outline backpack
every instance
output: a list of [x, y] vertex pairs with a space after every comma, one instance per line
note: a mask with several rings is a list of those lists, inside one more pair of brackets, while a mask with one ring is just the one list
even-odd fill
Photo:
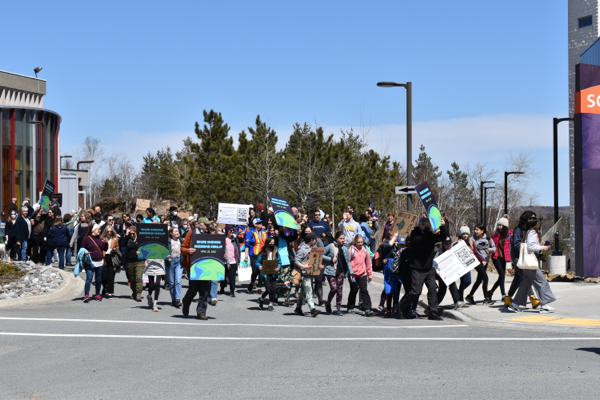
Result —
[[381, 244], [377, 249], [374, 258], [374, 262], [373, 264], [374, 268], [381, 269], [379, 268], [383, 269], [384, 261], [385, 263], [383, 256], [383, 244]]
[[394, 275], [399, 276], [400, 272], [401, 260], [401, 256], [402, 252], [407, 249], [403, 248], [405, 249], [400, 249], [396, 252], [393, 263], [392, 270], [392, 271]]
[[112, 266], [115, 272], [116, 272], [120, 271], [122, 264], [122, 255], [120, 250], [117, 246], [116, 248], [112, 249], [110, 255], [109, 254], [112, 264]]

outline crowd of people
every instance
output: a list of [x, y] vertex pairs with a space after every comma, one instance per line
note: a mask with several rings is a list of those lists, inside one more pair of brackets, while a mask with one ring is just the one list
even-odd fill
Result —
[[[236, 296], [236, 281], [240, 268], [251, 268], [250, 280], [245, 289], [249, 295], [256, 293], [258, 308], [270, 311], [277, 305], [293, 307], [296, 314], [303, 316], [305, 304], [311, 317], [321, 314], [321, 306], [329, 315], [342, 316], [343, 289], [346, 278], [350, 288], [346, 301], [346, 314], [360, 313], [366, 317], [380, 313], [386, 317], [417, 318], [417, 303], [424, 285], [428, 290], [426, 317], [431, 320], [441, 320], [440, 304], [449, 289], [455, 309], [476, 305], [477, 291], [481, 287], [482, 305], [493, 305], [494, 292], [499, 289], [504, 304], [511, 312], [521, 312], [527, 300], [542, 313], [554, 312], [549, 303], [556, 301], [540, 268], [518, 262], [520, 257], [547, 251], [551, 246], [542, 244], [539, 232], [540, 222], [531, 210], [523, 213], [514, 231], [510, 229], [507, 216], [500, 219], [496, 229], [490, 236], [483, 225], [476, 225], [472, 235], [469, 226], [460, 226], [454, 242], [448, 221], [443, 219], [439, 228], [434, 231], [427, 216], [423, 216], [407, 237], [400, 236], [394, 227], [395, 215], [389, 212], [385, 225], [372, 206], [357, 216], [354, 205], [348, 205], [342, 219], [334, 226], [330, 216], [316, 206], [309, 214], [292, 207], [299, 230], [278, 226], [272, 208], [259, 204], [255, 209], [251, 206], [247, 225], [222, 225], [198, 212], [182, 219], [174, 205], [166, 215], [157, 215], [152, 207], [136, 214], [103, 215], [99, 206], [62, 215], [58, 203], [53, 202], [47, 210], [25, 198], [20, 209], [13, 198], [8, 217], [2, 212], [0, 223], [0, 236], [5, 245], [5, 257], [14, 260], [28, 260], [48, 266], [57, 258], [59, 269], [74, 265], [76, 273], [85, 272], [84, 303], [114, 298], [116, 273], [125, 272], [133, 301], [142, 302], [145, 288], [148, 307], [157, 313], [161, 287], [169, 291], [172, 306], [189, 316], [191, 303], [198, 294], [196, 317], [202, 320], [207, 319], [208, 305], [217, 305], [219, 295]], [[187, 292], [182, 294], [182, 280], [189, 277], [190, 257], [196, 250], [190, 241], [193, 234], [225, 234], [225, 272], [223, 281], [189, 280]], [[441, 278], [435, 258], [463, 241], [477, 260], [476, 279], [467, 296], [463, 293], [472, 283], [470, 272], [448, 286]], [[160, 223], [169, 225], [169, 254], [164, 260], [140, 259], [136, 224]], [[382, 269], [384, 285], [382, 293], [376, 293], [376, 309], [369, 292], [374, 270]], [[324, 248], [322, 265], [317, 273], [310, 268], [309, 257], [314, 247]], [[507, 264], [511, 262], [516, 274], [507, 293], [504, 285]], [[497, 281], [489, 288], [487, 269], [490, 261], [498, 272]], [[268, 262], [278, 267], [263, 274], [263, 266]], [[325, 296], [324, 287], [330, 287]], [[383, 232], [378, 234], [381, 224]]]

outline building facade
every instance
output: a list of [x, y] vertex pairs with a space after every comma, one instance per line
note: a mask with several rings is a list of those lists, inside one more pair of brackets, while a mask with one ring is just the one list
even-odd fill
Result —
[[41, 79], [0, 71], [0, 146], [2, 150], [0, 154], [0, 164], [2, 168], [2, 179], [0, 201], [0, 209], [7, 213], [12, 198], [16, 198], [19, 206], [25, 198], [30, 198], [33, 202], [37, 202], [46, 180], [50, 180], [58, 185], [60, 172], [59, 145], [61, 116], [55, 112], [43, 108], [43, 97], [46, 93], [46, 82]]

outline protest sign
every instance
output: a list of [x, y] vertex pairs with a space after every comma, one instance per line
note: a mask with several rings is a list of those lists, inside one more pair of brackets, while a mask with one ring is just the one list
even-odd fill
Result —
[[[417, 224], [419, 218], [418, 214], [406, 211], [398, 211], [396, 214], [394, 223], [390, 230], [391, 234], [398, 233], [398, 242], [405, 242], [406, 239], [410, 234], [412, 230]], [[404, 240], [400, 239], [404, 238]]]
[[218, 215], [217, 219], [219, 223], [223, 224], [240, 225], [247, 225], [249, 217], [249, 211], [250, 205], [236, 204], [222, 203], [218, 203]]
[[144, 211], [148, 208], [150, 208], [150, 200], [138, 199], [136, 201], [136, 210], [139, 210]]
[[169, 243], [168, 230], [169, 228], [167, 224], [142, 223], [136, 225], [137, 231], [137, 240], [139, 253], [138, 258], [142, 260], [153, 259], [165, 259], [169, 254]]
[[446, 285], [448, 285], [460, 278], [478, 265], [478, 261], [464, 241], [459, 241], [459, 243], [439, 256], [434, 259], [434, 267], [440, 274], [440, 276]]
[[434, 196], [430, 189], [428, 182], [424, 182], [414, 187], [417, 192], [428, 215], [429, 219], [431, 223], [432, 230], [435, 231], [441, 227], [442, 216]]
[[251, 266], [247, 263], [245, 262], [243, 258], [242, 259], [238, 266], [237, 273], [238, 280], [239, 282], [243, 282], [250, 281], [252, 272]]
[[320, 275], [321, 271], [320, 267], [322, 263], [324, 251], [324, 247], [312, 247], [308, 262], [310, 268], [308, 271], [308, 275]]
[[560, 228], [562, 225], [562, 216], [557, 222], [550, 230], [546, 232], [542, 238], [542, 243], [548, 242], [552, 242], [556, 233]]
[[280, 226], [298, 230], [299, 228], [295, 220], [291, 207], [288, 202], [287, 198], [270, 194], [268, 194], [268, 198], [270, 202], [273, 209], [276, 223]]
[[264, 274], [276, 274], [278, 273], [277, 269], [279, 265], [279, 260], [263, 260], [261, 264], [262, 268], [261, 273]]
[[225, 239], [225, 235], [193, 234], [191, 238], [192, 247], [197, 250], [190, 256], [191, 269], [190, 267], [190, 280], [200, 280], [221, 281], [225, 279]]
[[55, 184], [49, 180], [46, 180], [41, 196], [40, 203], [40, 207], [46, 210], [48, 210], [51, 202], [52, 196], [55, 190]]
[[190, 213], [188, 212], [182, 212], [178, 213], [178, 215], [182, 220], [185, 219], [189, 219]]

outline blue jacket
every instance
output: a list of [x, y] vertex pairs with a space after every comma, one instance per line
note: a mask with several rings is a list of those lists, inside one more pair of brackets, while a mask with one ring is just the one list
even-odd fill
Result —
[[66, 225], [60, 224], [62, 225], [56, 226], [57, 225], [52, 226], [48, 232], [47, 236], [50, 240], [51, 245], [54, 247], [64, 246], [68, 246], [68, 240], [69, 230]]
[[[281, 258], [278, 252], [276, 254], [276, 259], [279, 261], [278, 266], [278, 267], [280, 271], [282, 267]], [[262, 261], [262, 250], [257, 257], [257, 265], [261, 265]], [[276, 277], [279, 275], [277, 274], [268, 274], [274, 277]], [[261, 273], [261, 276], [265, 277], [267, 275]]]
[[337, 271], [335, 268], [339, 265], [339, 258], [343, 256], [346, 261], [347, 268], [343, 272], [345, 277], [353, 274], [353, 272], [347, 247], [343, 246], [340, 248], [338, 248], [338, 259], [334, 265], [333, 260], [335, 254], [334, 249], [335, 244], [332, 243], [325, 247], [323, 256], [323, 260], [325, 264], [324, 275], [332, 276], [336, 276]]
[[365, 243], [366, 245], [370, 245], [372, 239], [372, 235], [371, 230], [367, 222], [364, 222], [360, 223], [360, 226], [363, 231], [365, 235]]
[[92, 262], [91, 258], [89, 254], [85, 255], [86, 249], [82, 248], [78, 250], [77, 257], [77, 258], [74, 270], [74, 276], [76, 277], [78, 276], [80, 272], [84, 270], [86, 265], [90, 267], [91, 269]]

